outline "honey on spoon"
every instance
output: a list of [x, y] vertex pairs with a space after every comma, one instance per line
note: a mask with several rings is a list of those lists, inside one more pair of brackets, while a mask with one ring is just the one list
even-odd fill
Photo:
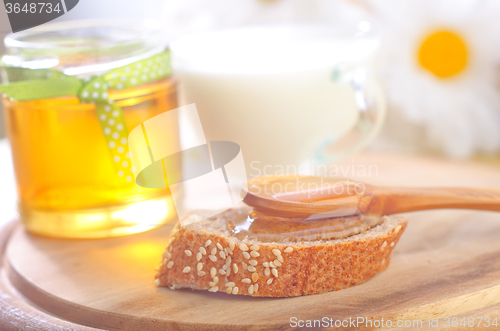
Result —
[[[305, 216], [312, 214], [314, 218], [332, 216], [347, 216], [359, 213], [380, 216], [413, 211], [448, 208], [472, 209], [481, 210], [500, 211], [500, 190], [488, 188], [434, 188], [386, 187], [369, 185], [342, 179], [314, 176], [275, 176], [271, 177], [259, 177], [252, 179], [248, 182], [248, 192], [242, 201], [258, 210], [262, 210], [267, 213], [279, 215], [298, 215]], [[273, 185], [284, 187], [284, 191], [277, 193], [272, 190]]]
[[[347, 182], [335, 178], [303, 177], [260, 177], [249, 181], [248, 188], [244, 202], [251, 206], [227, 211], [220, 216], [225, 217], [227, 226], [233, 235], [241, 239], [253, 239], [265, 242], [292, 242], [337, 239], [349, 237], [366, 231], [382, 222], [382, 218], [377, 215], [364, 215], [356, 211], [355, 200], [350, 194], [360, 190], [355, 184], [349, 186]], [[335, 189], [339, 199], [345, 204], [331, 213], [323, 210], [312, 210], [306, 206], [300, 210], [289, 209], [285, 206], [279, 209], [266, 208], [266, 203], [259, 203], [261, 199], [270, 199], [277, 202], [283, 201], [286, 203], [298, 200], [309, 204], [313, 202], [321, 206], [325, 197], [326, 192], [315, 191], [310, 188], [317, 186], [314, 178], [321, 180], [322, 184]], [[345, 193], [339, 192], [339, 182], [347, 189]], [[307, 189], [302, 188], [306, 184]]]
[[411, 211], [446, 208], [455, 208], [500, 211], [500, 190], [485, 188], [403, 188], [374, 186], [336, 178], [312, 176], [267, 176], [254, 178], [248, 181], [248, 187], [244, 194], [243, 202], [252, 208], [242, 209], [235, 215], [228, 217], [228, 228], [237, 236], [258, 239], [264, 241], [294, 241], [344, 238], [364, 232], [382, 222], [382, 216]]

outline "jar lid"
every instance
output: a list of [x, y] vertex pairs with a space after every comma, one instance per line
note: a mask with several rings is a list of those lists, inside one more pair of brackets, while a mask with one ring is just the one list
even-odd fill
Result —
[[46, 24], [24, 31], [7, 35], [4, 40], [7, 52], [2, 56], [2, 60], [5, 65], [32, 69], [52, 69], [61, 71], [65, 74], [83, 77], [95, 74], [100, 74], [119, 67], [144, 59], [161, 52], [166, 48], [166, 43], [161, 36], [160, 23], [154, 20], [138, 21], [132, 20], [99, 19], [95, 20], [79, 20]]

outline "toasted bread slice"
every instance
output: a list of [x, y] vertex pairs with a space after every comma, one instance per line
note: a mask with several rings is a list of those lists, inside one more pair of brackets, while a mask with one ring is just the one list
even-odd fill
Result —
[[320, 293], [347, 288], [365, 282], [388, 267], [392, 251], [406, 227], [408, 221], [401, 217], [384, 217], [382, 223], [362, 233], [342, 239], [298, 242], [264, 242], [246, 239], [240, 240], [231, 233], [227, 226], [227, 215], [204, 219], [203, 210], [189, 214], [185, 220], [190, 224], [182, 226], [176, 225], [170, 242], [163, 255], [163, 260], [154, 284], [172, 289], [187, 288], [214, 292], [221, 291], [230, 294], [248, 295], [262, 297], [288, 297]]

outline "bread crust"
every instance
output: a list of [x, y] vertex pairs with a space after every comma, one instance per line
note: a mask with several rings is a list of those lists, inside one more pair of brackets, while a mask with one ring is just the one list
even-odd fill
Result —
[[[241, 241], [229, 234], [211, 230], [209, 225], [203, 221], [181, 227], [177, 226], [163, 256], [163, 260], [156, 278], [155, 285], [168, 287], [172, 289], [187, 288], [202, 290], [220, 291], [228, 293], [261, 297], [289, 297], [321, 293], [347, 288], [365, 282], [388, 267], [393, 249], [406, 228], [407, 220], [401, 217], [384, 217], [383, 223], [363, 233], [343, 239], [295, 243], [265, 243], [248, 240]], [[215, 259], [208, 256], [215, 251]], [[212, 268], [216, 270], [215, 280]], [[197, 266], [201, 263], [201, 269]]]

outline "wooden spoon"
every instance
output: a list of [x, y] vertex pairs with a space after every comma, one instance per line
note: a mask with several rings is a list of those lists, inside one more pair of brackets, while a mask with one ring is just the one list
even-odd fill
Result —
[[264, 213], [283, 216], [299, 216], [311, 219], [352, 215], [359, 213], [379, 216], [421, 210], [451, 208], [470, 209], [500, 211], [500, 190], [487, 188], [407, 188], [374, 186], [337, 178], [310, 176], [270, 176], [254, 178], [248, 181], [248, 190], [243, 192], [245, 203]]

